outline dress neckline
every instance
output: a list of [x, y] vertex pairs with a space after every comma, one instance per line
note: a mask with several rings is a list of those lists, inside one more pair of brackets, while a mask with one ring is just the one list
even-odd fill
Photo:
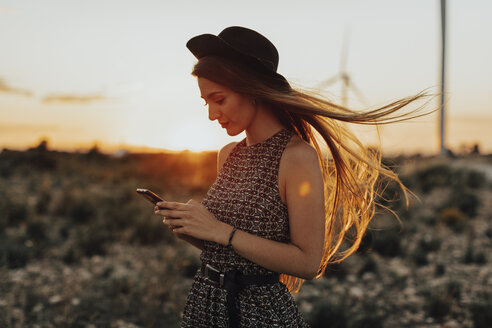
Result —
[[277, 132], [275, 134], [264, 140], [248, 146], [246, 143], [246, 138], [245, 138], [241, 141], [241, 145], [246, 149], [252, 149], [269, 142], [275, 138], [280, 135], [285, 131], [287, 131], [287, 129], [283, 127]]

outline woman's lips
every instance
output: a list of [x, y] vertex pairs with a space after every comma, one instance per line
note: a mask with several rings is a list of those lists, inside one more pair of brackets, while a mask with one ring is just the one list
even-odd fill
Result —
[[222, 128], [226, 128], [228, 124], [229, 123], [220, 123], [222, 127]]

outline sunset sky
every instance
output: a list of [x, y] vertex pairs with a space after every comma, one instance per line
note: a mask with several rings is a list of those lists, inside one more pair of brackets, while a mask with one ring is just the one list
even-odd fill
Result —
[[[368, 101], [364, 105], [350, 92], [349, 105], [356, 109], [370, 109], [429, 88], [437, 93], [440, 81], [440, 9], [438, 0], [393, 1], [389, 0], [323, 1], [217, 1], [117, 0], [57, 1], [0, 1], [0, 147], [24, 149], [38, 143], [41, 138], [48, 138], [51, 149], [85, 149], [97, 143], [104, 149], [113, 150], [126, 146], [140, 146], [174, 150], [215, 150], [229, 142], [244, 139], [245, 133], [231, 138], [216, 121], [210, 122], [195, 80], [190, 74], [195, 59], [185, 46], [186, 41], [196, 35], [206, 33], [217, 34], [227, 26], [238, 25], [258, 30], [275, 44], [280, 54], [279, 72], [296, 85], [311, 88], [338, 73], [345, 31], [348, 36], [347, 72]], [[492, 93], [492, 19], [492, 2], [487, 0], [454, 1], [448, 1], [447, 93], [448, 99], [447, 143], [453, 149], [479, 142], [483, 151], [492, 152], [492, 113], [491, 109]], [[437, 115], [431, 115], [403, 124], [399, 123], [381, 128], [383, 150], [390, 152], [438, 152]], [[374, 142], [374, 133], [365, 129], [356, 131], [366, 143]], [[337, 102], [341, 85], [336, 84], [326, 90]], [[438, 98], [430, 106], [438, 106]]]

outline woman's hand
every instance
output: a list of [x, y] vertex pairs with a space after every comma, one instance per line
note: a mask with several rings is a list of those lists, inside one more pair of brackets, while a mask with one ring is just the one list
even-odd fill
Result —
[[186, 239], [186, 236], [191, 236], [199, 239], [217, 242], [217, 237], [219, 237], [222, 230], [226, 233], [225, 224], [218, 220], [200, 203], [191, 199], [187, 203], [171, 202], [164, 201], [157, 203], [154, 209], [156, 214], [164, 216], [163, 223], [167, 225], [179, 239]]

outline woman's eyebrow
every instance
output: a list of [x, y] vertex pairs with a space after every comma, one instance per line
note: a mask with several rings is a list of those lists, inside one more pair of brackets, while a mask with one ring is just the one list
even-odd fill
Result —
[[221, 93], [220, 91], [215, 91], [210, 93], [205, 97], [202, 95], [201, 94], [201, 98], [204, 98], [204, 99], [212, 97], [213, 95]]

